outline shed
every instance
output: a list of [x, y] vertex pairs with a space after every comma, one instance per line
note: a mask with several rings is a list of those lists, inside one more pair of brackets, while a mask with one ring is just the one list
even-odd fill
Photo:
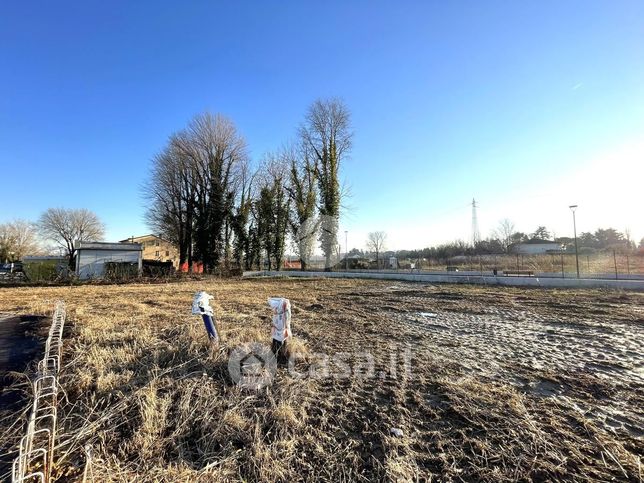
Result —
[[516, 254], [531, 255], [550, 253], [554, 252], [559, 253], [561, 250], [561, 244], [553, 241], [536, 239], [533, 239], [526, 242], [516, 244], [511, 247], [511, 252]]
[[105, 276], [108, 264], [117, 264], [133, 268], [140, 275], [142, 268], [142, 245], [138, 243], [117, 243], [95, 242], [76, 241], [74, 245], [75, 249], [75, 264], [77, 276], [81, 279], [98, 278]]

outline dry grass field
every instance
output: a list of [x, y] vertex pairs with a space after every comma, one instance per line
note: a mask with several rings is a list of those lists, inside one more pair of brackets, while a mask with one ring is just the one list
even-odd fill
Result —
[[[644, 294], [619, 292], [543, 290], [345, 280], [212, 280], [153, 285], [83, 286], [68, 288], [13, 288], [0, 290], [0, 312], [33, 314], [50, 311], [54, 300], [65, 299], [71, 329], [65, 342], [56, 475], [61, 481], [80, 481], [86, 471], [87, 481], [299, 481], [303, 480], [364, 481], [387, 480], [495, 481], [534, 480], [642, 480], [644, 448]], [[229, 379], [228, 354], [241, 343], [257, 341], [270, 345], [268, 296], [285, 296], [293, 302], [293, 365], [279, 365], [273, 384], [257, 391], [239, 388]], [[201, 320], [189, 314], [193, 293], [202, 288], [211, 293], [223, 340], [217, 350], [208, 346]], [[3, 414], [0, 436], [5, 442], [20, 439], [13, 414]]]

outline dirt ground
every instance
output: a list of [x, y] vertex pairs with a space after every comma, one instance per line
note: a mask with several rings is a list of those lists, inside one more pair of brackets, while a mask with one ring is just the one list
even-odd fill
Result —
[[[50, 319], [40, 316], [32, 316], [4, 317], [0, 313], [0, 414], [13, 414], [28, 406], [31, 402], [31, 391], [23, 375], [33, 362], [41, 358], [48, 327], [52, 323]], [[12, 443], [0, 438], [0, 476], [11, 470], [11, 462]], [[12, 429], [20, 432], [22, 421], [14, 419]]]
[[[55, 299], [65, 299], [72, 330], [65, 341], [62, 380], [65, 396], [61, 402], [56, 476], [62, 481], [80, 480], [86, 471], [87, 481], [283, 481], [292, 480], [413, 481], [620, 480], [641, 481], [644, 446], [644, 294], [593, 290], [552, 290], [348, 280], [214, 280], [154, 285], [93, 286], [0, 290], [0, 312], [39, 314], [50, 312]], [[292, 364], [279, 366], [272, 384], [255, 391], [235, 386], [228, 372], [228, 357], [238, 345], [255, 341], [270, 345], [269, 296], [289, 297], [293, 307]], [[189, 315], [192, 295], [201, 288], [215, 295], [214, 305], [223, 341], [217, 350], [208, 345], [200, 318]], [[17, 442], [20, 434], [8, 424], [18, 415], [4, 412], [0, 426], [0, 438]]]

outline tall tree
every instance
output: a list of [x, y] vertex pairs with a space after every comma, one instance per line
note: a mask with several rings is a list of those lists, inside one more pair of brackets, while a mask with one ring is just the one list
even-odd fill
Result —
[[544, 226], [539, 226], [531, 235], [531, 239], [547, 240], [550, 238], [550, 234], [546, 227]]
[[603, 229], [600, 228], [595, 231], [594, 237], [597, 241], [598, 248], [606, 249], [607, 248], [614, 248], [618, 247], [621, 248], [626, 245], [626, 240], [623, 234], [615, 229], [611, 228]]
[[231, 200], [235, 199], [236, 178], [239, 174], [240, 165], [248, 158], [246, 141], [238, 132], [232, 121], [223, 116], [205, 113], [195, 116], [181, 135], [176, 137], [176, 144], [181, 153], [192, 161], [196, 182], [195, 239], [195, 251], [204, 264], [205, 270], [211, 270], [217, 267], [223, 256], [228, 252], [230, 239], [226, 235], [227, 224], [232, 214]]
[[387, 237], [385, 231], [376, 231], [368, 233], [367, 243], [367, 247], [370, 251], [375, 252], [376, 256], [376, 263], [378, 270], [380, 267], [380, 261], [379, 254], [384, 250], [386, 242]]
[[315, 164], [311, 156], [310, 150], [305, 145], [298, 148], [291, 147], [284, 150], [282, 154], [285, 163], [289, 168], [289, 182], [287, 188], [291, 203], [291, 211], [289, 219], [289, 224], [294, 244], [300, 260], [302, 270], [306, 270], [308, 262], [313, 254], [314, 243], [318, 227], [315, 210], [317, 197]]
[[151, 203], [147, 215], [148, 223], [162, 233], [170, 234], [169, 238], [179, 244], [181, 261], [201, 260], [205, 270], [210, 271], [218, 267], [221, 260], [230, 258], [235, 222], [235, 201], [240, 198], [239, 191], [242, 187], [240, 177], [248, 157], [245, 140], [237, 131], [232, 121], [222, 116], [203, 113], [194, 117], [185, 129], [173, 135], [165, 149], [155, 158], [152, 176], [146, 188], [146, 194]]
[[282, 158], [272, 154], [268, 154], [263, 164], [260, 194], [256, 204], [258, 235], [261, 241], [261, 245], [267, 256], [269, 270], [273, 268], [280, 270], [283, 262], [285, 248], [286, 234], [288, 227], [289, 206], [290, 202], [285, 186], [285, 182], [287, 174], [287, 166]]
[[[585, 249], [597, 249], [601, 248], [594, 234], [590, 232], [583, 232], [578, 235], [578, 247]], [[568, 245], [568, 249], [572, 251], [575, 247], [574, 242], [574, 238], [570, 238], [571, 241]]]
[[352, 145], [352, 136], [350, 124], [350, 112], [343, 102], [337, 99], [319, 100], [311, 105], [307, 113], [304, 124], [300, 130], [301, 137], [305, 146], [309, 149], [315, 162], [315, 172], [319, 189], [320, 239], [321, 247], [325, 257], [325, 269], [331, 271], [332, 258], [337, 246], [337, 238], [341, 201], [341, 195], [339, 179], [339, 172], [342, 161], [347, 155]]
[[274, 193], [270, 185], [265, 185], [260, 188], [259, 196], [256, 202], [257, 235], [261, 249], [266, 255], [268, 270], [272, 270], [273, 266], [272, 259], [272, 251], [275, 227], [274, 220]]
[[76, 209], [50, 208], [42, 214], [39, 220], [39, 227], [44, 237], [55, 242], [60, 247], [66, 251], [68, 259], [69, 266], [73, 268], [74, 244], [77, 241], [101, 241], [104, 237], [105, 229], [104, 225], [95, 213], [87, 209]]
[[250, 249], [251, 237], [249, 224], [252, 207], [252, 190], [256, 173], [251, 173], [250, 166], [246, 161], [240, 169], [239, 183], [240, 183], [238, 192], [239, 200], [236, 205], [234, 214], [232, 220], [232, 229], [234, 236], [233, 258], [237, 264], [239, 268], [249, 270], [252, 264], [252, 259], [249, 255]]
[[181, 266], [186, 262], [191, 263], [194, 215], [196, 199], [195, 173], [190, 159], [182, 153], [175, 143], [176, 139], [173, 135], [167, 146], [153, 158], [153, 164], [150, 177], [144, 187], [144, 195], [148, 201], [145, 217], [148, 224], [154, 231], [177, 245], [179, 252], [179, 262]]

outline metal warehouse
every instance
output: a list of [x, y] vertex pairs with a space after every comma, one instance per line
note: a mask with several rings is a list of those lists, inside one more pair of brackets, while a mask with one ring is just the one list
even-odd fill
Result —
[[80, 279], [97, 278], [102, 278], [106, 273], [106, 268], [111, 264], [117, 264], [134, 268], [139, 273], [141, 273], [142, 267], [142, 248], [141, 244], [135, 243], [120, 243], [90, 242], [79, 241], [75, 242], [76, 274]]

